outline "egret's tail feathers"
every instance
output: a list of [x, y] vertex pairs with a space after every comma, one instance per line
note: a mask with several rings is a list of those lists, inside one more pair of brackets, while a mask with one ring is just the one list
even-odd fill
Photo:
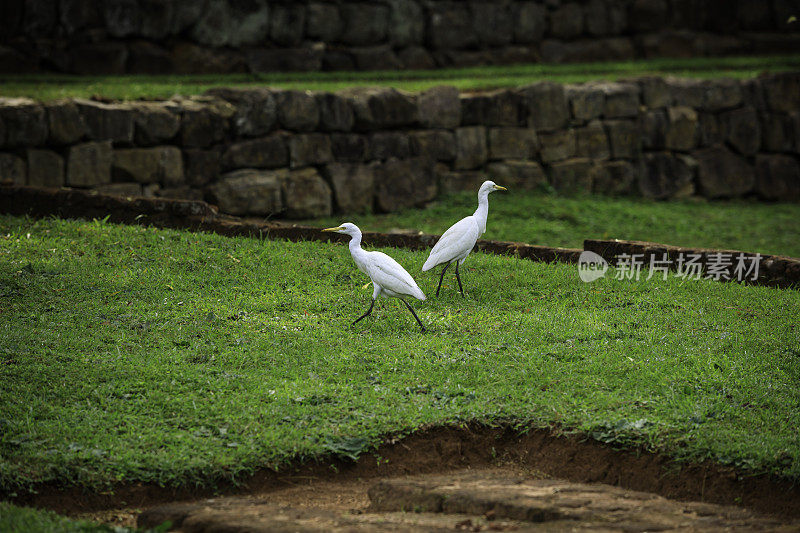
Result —
[[420, 300], [426, 300], [426, 297], [422, 290], [417, 287], [416, 286], [416, 290], [412, 295], [416, 298]]
[[437, 264], [436, 259], [432, 254], [426, 261], [423, 266], [422, 269], [423, 272], [427, 271], [435, 267], [438, 263]]

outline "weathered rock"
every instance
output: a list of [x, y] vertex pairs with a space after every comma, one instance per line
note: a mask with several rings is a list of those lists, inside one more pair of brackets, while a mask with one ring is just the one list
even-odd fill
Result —
[[463, 49], [472, 47], [477, 44], [477, 36], [473, 26], [471, 15], [461, 2], [437, 2], [430, 5], [426, 40], [433, 49]]
[[636, 180], [636, 171], [634, 165], [628, 161], [620, 160], [613, 161], [600, 161], [595, 163], [590, 170], [593, 192], [608, 195], [623, 195], [628, 194], [632, 191], [633, 185]]
[[173, 62], [173, 57], [169, 50], [163, 47], [147, 41], [134, 41], [128, 45], [127, 72], [133, 74], [168, 74], [174, 72], [176, 68]]
[[540, 133], [539, 137], [541, 145], [540, 152], [541, 160], [546, 163], [563, 160], [574, 157], [577, 149], [576, 142], [576, 132], [572, 129], [565, 129], [560, 131]]
[[420, 44], [423, 42], [425, 29], [425, 21], [423, 9], [417, 1], [411, 0], [389, 0], [388, 41], [394, 47]]
[[460, 99], [461, 103], [461, 125], [506, 126], [517, 126], [523, 124], [521, 109], [521, 99], [520, 94], [510, 90], [500, 90], [486, 93], [462, 95]]
[[77, 187], [91, 187], [111, 182], [112, 144], [110, 140], [96, 142], [90, 142], [74, 145], [69, 148], [66, 179], [67, 185]]
[[608, 159], [611, 155], [607, 134], [602, 124], [599, 120], [593, 120], [584, 127], [574, 129], [575, 135], [576, 148], [575, 155], [592, 159]]
[[134, 128], [134, 113], [130, 105], [124, 104], [109, 104], [82, 99], [76, 99], [75, 103], [87, 127], [89, 138], [93, 140], [111, 140], [116, 143], [129, 144], [133, 142]]
[[310, 133], [292, 135], [289, 140], [290, 168], [298, 168], [311, 165], [327, 163], [333, 160], [330, 137], [328, 135], [319, 133]]
[[568, 100], [572, 118], [576, 121], [581, 122], [585, 122], [601, 117], [605, 103], [605, 93], [595, 85], [591, 84], [584, 84], [582, 85], [569, 85], [565, 86], [566, 96]]
[[367, 154], [367, 158], [371, 160], [384, 160], [393, 157], [402, 159], [409, 157], [411, 153], [409, 139], [408, 135], [403, 132], [390, 131], [386, 132], [375, 132], [370, 134]]
[[109, 0], [103, 3], [103, 13], [106, 27], [110, 35], [114, 37], [124, 37], [135, 34], [140, 33], [140, 14], [139, 5], [136, 0]]
[[461, 127], [455, 130], [456, 150], [456, 156], [454, 166], [456, 170], [480, 168], [488, 160], [488, 152], [486, 138], [486, 128], [482, 126]]
[[330, 215], [332, 211], [332, 193], [330, 188], [314, 168], [306, 168], [299, 170], [291, 171], [282, 184], [283, 195], [285, 204], [285, 217], [294, 219], [311, 218]]
[[612, 158], [616, 159], [621, 158], [637, 158], [641, 150], [642, 137], [635, 121], [629, 120], [609, 120], [604, 122], [611, 149]]
[[508, 159], [501, 162], [493, 162], [486, 165], [486, 175], [498, 184], [504, 186], [517, 190], [521, 189], [530, 190], [539, 188], [545, 186], [548, 181], [547, 177], [541, 165], [534, 161]]
[[17, 185], [25, 185], [27, 182], [27, 171], [26, 164], [24, 159], [13, 154], [7, 153], [0, 153], [0, 183], [5, 183]]
[[704, 106], [706, 98], [706, 88], [701, 80], [690, 78], [674, 78], [670, 77], [665, 79], [670, 95], [670, 101], [677, 104], [699, 109]]
[[423, 127], [432, 128], [453, 128], [458, 127], [461, 123], [461, 104], [459, 96], [459, 92], [455, 87], [449, 86], [440, 86], [429, 89], [418, 96], [419, 122]]
[[[199, 74], [245, 72], [247, 68], [243, 55], [239, 50], [213, 49], [185, 42], [178, 42], [172, 49], [170, 55], [170, 61], [176, 74]], [[257, 68], [250, 69], [257, 72]]]
[[504, 46], [512, 41], [514, 27], [514, 21], [510, 3], [479, 1], [469, 2], [469, 8], [472, 18], [472, 25], [474, 29], [479, 43], [484, 46]]
[[668, 20], [668, 5], [666, 0], [634, 0], [629, 11], [629, 24], [631, 29], [637, 33], [641, 33], [659, 30], [664, 20]]
[[432, 69], [436, 67], [436, 63], [430, 53], [423, 46], [409, 46], [398, 51], [397, 57], [403, 69], [421, 70], [428, 69]]
[[324, 42], [334, 42], [341, 34], [343, 27], [343, 23], [338, 6], [332, 3], [322, 2], [311, 2], [308, 6], [306, 21], [306, 33], [309, 38], [318, 40]]
[[[315, 43], [308, 46], [301, 46], [297, 48], [248, 48], [245, 54], [247, 69], [252, 72], [299, 71], [318, 71], [322, 69], [326, 52], [323, 44]], [[351, 62], [350, 68], [354, 67]]]
[[515, 42], [524, 43], [536, 43], [541, 41], [547, 26], [546, 19], [546, 9], [540, 2], [530, 1], [515, 2], [514, 7], [514, 18], [515, 22], [514, 31], [514, 38]]
[[619, 118], [634, 117], [638, 115], [640, 106], [639, 89], [637, 85], [629, 83], [603, 83], [597, 85], [604, 93], [605, 97], [604, 101], [603, 114], [604, 118]]
[[705, 147], [715, 145], [723, 142], [722, 133], [717, 115], [707, 112], [701, 112], [699, 115], [699, 145]]
[[602, 0], [590, 0], [584, 7], [584, 15], [586, 31], [593, 36], [617, 35], [621, 33], [627, 23], [627, 19], [625, 5], [621, 3], [609, 2]]
[[237, 136], [244, 137], [253, 137], [265, 135], [271, 131], [277, 122], [277, 104], [272, 92], [267, 89], [259, 88], [248, 89], [226, 88], [215, 88], [206, 92], [206, 94], [220, 98], [235, 106], [235, 113], [231, 119]]
[[791, 118], [784, 114], [767, 112], [759, 115], [760, 121], [760, 127], [763, 149], [772, 152], [790, 152], [793, 148], [793, 127]]
[[706, 111], [716, 112], [722, 110], [735, 108], [742, 104], [743, 100], [743, 92], [739, 81], [734, 79], [726, 79], [707, 80], [701, 82], [701, 86], [704, 92], [703, 103], [700, 109]]
[[111, 183], [98, 186], [93, 189], [95, 191], [102, 194], [125, 197], [132, 196], [143, 196], [142, 184], [136, 183]]
[[694, 191], [694, 177], [696, 170], [696, 162], [687, 156], [675, 156], [667, 152], [645, 153], [642, 160], [642, 169], [639, 179], [639, 191], [641, 195], [649, 198], [662, 199], [690, 196]]
[[118, 149], [114, 150], [112, 164], [112, 176], [115, 181], [146, 183], [158, 183], [164, 186], [173, 186], [184, 182], [183, 161], [181, 151], [173, 146], [158, 146], [160, 147], [148, 148]]
[[664, 143], [667, 149], [681, 151], [689, 151], [697, 146], [698, 136], [698, 117], [697, 113], [694, 109], [684, 106], [676, 106], [667, 108], [667, 127], [666, 127]]
[[211, 199], [219, 207], [222, 212], [234, 215], [257, 215], [266, 216], [280, 213], [283, 209], [281, 185], [288, 175], [287, 170], [271, 171], [248, 169], [242, 169], [222, 175], [217, 183], [211, 186], [208, 191]]
[[534, 156], [538, 151], [539, 141], [535, 131], [531, 128], [504, 127], [500, 128], [489, 128], [488, 135], [489, 159], [528, 159]]
[[449, 194], [449, 193], [465, 191], [473, 192], [477, 190], [483, 182], [487, 179], [487, 175], [483, 171], [465, 170], [457, 170], [453, 171], [446, 165], [440, 163], [436, 165], [435, 170], [436, 179], [439, 185], [441, 193]]
[[330, 135], [331, 141], [331, 149], [334, 160], [346, 162], [358, 162], [366, 160], [368, 145], [367, 139], [364, 135], [334, 133]]
[[796, 159], [787, 155], [756, 155], [756, 183], [755, 188], [760, 197], [770, 200], [789, 201], [795, 201], [800, 200], [800, 165]]
[[354, 59], [357, 70], [398, 70], [402, 68], [402, 64], [389, 45], [377, 45], [375, 46], [351, 48], [350, 52]]
[[64, 30], [67, 35], [71, 35], [88, 26], [99, 26], [101, 23], [101, 12], [90, 3], [83, 0], [61, 0], [58, 4], [59, 9], [60, 27]]
[[350, 131], [354, 124], [355, 118], [351, 103], [347, 98], [334, 93], [326, 93], [315, 94], [319, 109], [319, 128], [325, 131]]
[[581, 35], [583, 31], [583, 13], [579, 4], [575, 2], [567, 2], [550, 12], [550, 33], [553, 37], [563, 39], [573, 39]]
[[183, 149], [184, 163], [184, 173], [187, 184], [194, 187], [202, 187], [211, 182], [216, 180], [221, 170], [221, 151], [217, 149], [206, 150], [198, 149]]
[[73, 144], [83, 139], [87, 132], [86, 125], [75, 104], [70, 100], [59, 100], [51, 102], [45, 104], [49, 126], [49, 142], [58, 145]]
[[172, 140], [177, 134], [180, 128], [180, 109], [173, 103], [142, 102], [132, 104], [133, 111], [134, 137], [137, 145], [143, 146], [161, 144]]
[[5, 138], [0, 140], [0, 146], [16, 147], [21, 146], [38, 146], [44, 143], [48, 136], [48, 124], [45, 110], [39, 103], [27, 98], [0, 98], [0, 122], [5, 128]]
[[289, 164], [289, 151], [285, 135], [277, 133], [266, 137], [243, 141], [230, 145], [224, 152], [221, 160], [223, 167], [227, 169], [240, 168], [275, 168], [284, 167]]
[[175, 15], [175, 2], [166, 2], [159, 0], [140, 0], [140, 23], [139, 34], [149, 39], [156, 40], [160, 40], [166, 37], [171, 30], [173, 19]]
[[277, 105], [277, 112], [279, 123], [286, 129], [299, 132], [310, 132], [315, 130], [319, 121], [319, 106], [316, 99], [312, 93], [308, 91], [288, 90], [275, 93]]
[[641, 98], [644, 105], [648, 108], [652, 109], [666, 107], [672, 104], [672, 95], [668, 86], [664, 79], [660, 77], [644, 77], [632, 80], [639, 85], [641, 93]]
[[201, 15], [192, 28], [191, 34], [192, 40], [204, 45], [215, 47], [219, 47], [224, 46], [230, 43], [235, 30], [230, 9], [230, 2], [210, 2], [205, 5], [205, 9], [200, 10]]
[[68, 51], [69, 63], [69, 68], [72, 72], [85, 75], [95, 75], [104, 74], [109, 75], [122, 74], [126, 73], [126, 64], [128, 57], [128, 49], [125, 44], [118, 42], [103, 42], [99, 43], [85, 43], [72, 46]]
[[327, 71], [351, 71], [355, 69], [355, 64], [354, 60], [350, 54], [344, 51], [338, 50], [326, 49], [323, 55], [321, 69]]
[[184, 100], [180, 102], [182, 110], [179, 137], [181, 146], [192, 148], [203, 148], [224, 140], [229, 132], [230, 121], [236, 112], [235, 108], [228, 103], [218, 99], [202, 100], [193, 100]]
[[694, 156], [698, 163], [698, 181], [703, 195], [710, 198], [741, 196], [749, 192], [754, 188], [756, 179], [753, 167], [742, 157], [737, 155], [721, 146], [716, 146], [694, 152]]
[[60, 187], [64, 185], [64, 162], [62, 157], [54, 151], [38, 149], [28, 149], [26, 154], [28, 174], [27, 184], [31, 186], [46, 187]]
[[325, 166], [325, 174], [332, 186], [336, 205], [339, 211], [343, 213], [368, 213], [372, 211], [374, 195], [374, 168], [369, 165], [354, 163], [332, 163]]
[[455, 136], [451, 131], [445, 130], [423, 130], [409, 132], [409, 142], [412, 155], [428, 157], [428, 158], [439, 161], [453, 161], [456, 156], [456, 145]]
[[572, 194], [587, 194], [592, 192], [592, 174], [591, 172], [592, 164], [591, 160], [584, 158], [574, 158], [556, 162], [548, 167], [548, 173], [550, 177], [550, 182], [553, 188], [559, 193]]
[[184, 200], [200, 201], [204, 200], [204, 195], [202, 191], [186, 186], [180, 187], [166, 187], [168, 188], [161, 187], [156, 191], [155, 195], [161, 198], [177, 199]]
[[352, 102], [356, 120], [356, 127], [360, 130], [394, 128], [414, 125], [417, 121], [417, 108], [414, 96], [391, 88], [380, 88], [378, 89], [356, 89], [346, 92]]
[[387, 6], [374, 3], [364, 3], [354, 4], [348, 3], [341, 6], [341, 15], [344, 22], [344, 29], [340, 37], [341, 41], [350, 45], [367, 45], [379, 43], [385, 39], [387, 35], [389, 11]]
[[755, 109], [748, 107], [744, 107], [720, 113], [719, 118], [720, 129], [725, 140], [729, 144], [738, 152], [745, 155], [753, 155], [758, 151], [761, 144], [760, 125]]
[[32, 57], [17, 50], [11, 47], [0, 45], [0, 73], [9, 73], [16, 74], [37, 72], [39, 69], [39, 59], [35, 56]]
[[390, 212], [409, 207], [422, 205], [436, 196], [437, 190], [437, 185], [434, 173], [434, 164], [430, 159], [418, 157], [402, 160], [392, 158], [387, 161], [373, 164], [375, 180], [376, 206], [381, 211]]
[[640, 118], [640, 122], [642, 133], [642, 145], [645, 149], [654, 150], [652, 149], [661, 150], [665, 149], [666, 141], [666, 136], [668, 124], [666, 111], [661, 109], [650, 110], [642, 114]]
[[689, 58], [699, 54], [697, 43], [697, 33], [684, 30], [671, 30], [667, 29], [658, 32], [646, 34], [640, 34], [636, 36], [637, 48], [643, 51], [643, 55], [647, 58], [668, 57], [685, 58]]
[[269, 31], [271, 40], [283, 47], [291, 47], [299, 45], [303, 40], [303, 35], [306, 19], [306, 11], [305, 6], [300, 3], [293, 3], [288, 5], [280, 4], [274, 5], [270, 17]]
[[569, 109], [565, 91], [563, 85], [551, 82], [538, 82], [538, 83], [525, 87], [520, 90], [527, 108], [528, 119], [527, 124], [535, 128], [537, 132], [557, 130], [565, 126], [569, 117]]
[[767, 106], [772, 110], [778, 112], [790, 112], [800, 110], [800, 75], [796, 72], [788, 72], [774, 74], [761, 79], [761, 84]]

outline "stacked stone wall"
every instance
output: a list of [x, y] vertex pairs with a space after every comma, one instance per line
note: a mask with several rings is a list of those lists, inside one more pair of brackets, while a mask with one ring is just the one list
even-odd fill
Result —
[[790, 21], [800, 15], [798, 0], [373, 0], [247, 0], [103, 0], [4, 0], [0, 5], [0, 72], [58, 71], [85, 74], [112, 73], [194, 73], [396, 69], [536, 62], [623, 60], [648, 57], [690, 57], [738, 54], [795, 53], [800, 47], [800, 23]]
[[0, 99], [0, 180], [12, 184], [89, 189], [126, 196], [149, 196], [209, 200], [227, 214], [303, 218], [340, 213], [387, 212], [424, 204], [442, 193], [475, 189], [487, 177], [512, 189], [555, 190], [562, 194], [638, 195], [658, 199], [687, 197], [726, 198], [753, 196], [767, 200], [800, 201], [800, 73], [786, 73], [745, 80], [712, 80], [640, 78], [614, 83], [559, 84], [544, 81], [523, 88], [464, 94], [451, 87], [437, 87], [415, 95], [391, 89], [354, 89], [333, 93], [256, 89], [214, 89], [201, 97], [155, 102], [102, 102], [80, 99], [41, 103], [24, 98]]

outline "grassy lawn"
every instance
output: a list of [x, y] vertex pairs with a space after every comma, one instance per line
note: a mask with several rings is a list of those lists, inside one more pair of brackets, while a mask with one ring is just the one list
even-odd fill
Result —
[[200, 94], [212, 87], [227, 86], [269, 86], [285, 88], [331, 91], [349, 87], [371, 85], [390, 86], [411, 91], [420, 91], [438, 85], [451, 85], [463, 90], [500, 88], [520, 86], [544, 80], [572, 83], [599, 80], [610, 80], [643, 75], [668, 75], [709, 78], [722, 77], [749, 78], [764, 73], [800, 69], [800, 55], [763, 56], [673, 59], [666, 58], [618, 62], [601, 62], [581, 64], [535, 64], [410, 71], [322, 72], [209, 75], [144, 75], [88, 76], [48, 74], [0, 76], [0, 96], [25, 96], [43, 100], [49, 100], [66, 97], [85, 97], [98, 96], [115, 99], [139, 99], [168, 98], [176, 94], [187, 95]]
[[122, 528], [93, 523], [83, 520], [72, 520], [49, 511], [16, 506], [0, 501], [0, 531], [8, 533], [25, 533], [29, 532], [42, 533], [124, 533], [132, 530]]
[[[512, 190], [507, 193], [495, 193], [490, 198], [490, 214], [485, 238], [551, 246], [582, 248], [585, 238], [613, 238], [652, 241], [670, 245], [722, 248], [800, 257], [800, 203], [775, 204], [743, 201], [713, 201], [695, 200], [660, 202], [637, 198], [618, 198], [598, 196], [580, 197], [563, 197], [551, 194]], [[345, 218], [356, 222], [363, 230], [380, 231], [407, 229], [440, 235], [453, 223], [474, 211], [477, 205], [476, 193], [458, 193], [436, 200], [423, 209], [409, 209], [393, 214], [336, 216], [324, 219], [307, 220], [303, 223], [321, 227], [337, 225]]]
[[430, 299], [412, 304], [431, 331], [423, 335], [400, 302], [384, 301], [355, 328], [349, 323], [365, 309], [371, 292], [343, 245], [258, 240], [75, 221], [26, 219], [4, 216], [0, 218], [0, 452], [0, 492], [24, 492], [40, 481], [96, 487], [118, 481], [143, 481], [175, 486], [241, 478], [256, 469], [327, 454], [352, 455], [367, 451], [387, 433], [407, 433], [422, 425], [464, 421], [513, 422], [523, 427], [556, 425], [620, 445], [640, 445], [683, 460], [710, 460], [800, 481], [800, 292], [705, 281], [662, 280], [581, 282], [573, 265], [539, 263], [475, 253], [462, 270], [467, 298], [462, 300], [449, 277], [440, 298], [433, 298], [438, 272], [419, 274], [425, 253], [391, 249], [387, 251], [411, 272]]

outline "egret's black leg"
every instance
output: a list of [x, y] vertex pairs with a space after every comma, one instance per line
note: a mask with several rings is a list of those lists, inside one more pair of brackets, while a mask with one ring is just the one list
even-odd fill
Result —
[[400, 298], [400, 299], [406, 306], [412, 314], [420, 326], [423, 333], [427, 331], [426, 330], [424, 326], [413, 309], [404, 299]]
[[371, 302], [369, 309], [352, 323], [354, 325], [364, 318], [369, 315], [373, 309], [375, 303], [375, 299], [372, 299]]
[[448, 262], [443, 269], [440, 278], [437, 288], [436, 295], [438, 297], [442, 282], [444, 276], [446, 271], [450, 264], [449, 262]]
[[464, 294], [462, 285], [459, 274], [459, 263], [460, 262], [456, 261], [456, 277], [458, 281], [459, 287], [462, 297], [464, 297]]

